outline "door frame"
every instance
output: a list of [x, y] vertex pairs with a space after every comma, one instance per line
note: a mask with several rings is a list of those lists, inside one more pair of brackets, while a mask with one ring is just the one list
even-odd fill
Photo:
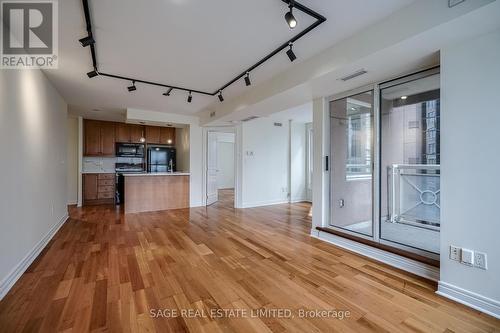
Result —
[[[341, 233], [359, 238], [368, 240], [397, 249], [405, 251], [436, 260], [439, 260], [439, 255], [423, 250], [397, 243], [388, 241], [380, 238], [380, 224], [381, 218], [380, 214], [381, 194], [381, 144], [381, 116], [380, 103], [381, 89], [440, 73], [440, 66], [434, 66], [432, 67], [412, 72], [393, 78], [366, 85], [337, 94], [332, 95], [326, 98], [328, 121], [327, 127], [330, 128], [330, 102], [368, 91], [373, 90], [373, 113], [374, 117], [373, 128], [373, 160], [372, 173], [373, 177], [372, 200], [372, 208], [373, 236], [369, 236], [336, 227], [331, 224], [332, 220], [332, 216], [331, 210], [326, 214], [323, 226], [330, 228]], [[325, 150], [332, 161], [331, 150], [331, 134], [329, 130], [325, 135], [327, 144]], [[329, 168], [328, 175], [328, 197], [325, 201], [329, 207], [331, 204], [331, 177], [330, 175], [332, 168]]]
[[[365, 235], [332, 225], [332, 218], [333, 210], [329, 208], [329, 213], [327, 217], [327, 227], [348, 235], [365, 239], [377, 242], [379, 241], [379, 226], [378, 222], [379, 202], [379, 197], [377, 193], [377, 189], [380, 183], [378, 174], [380, 153], [379, 146], [379, 107], [378, 84], [370, 84], [333, 95], [327, 98], [328, 128], [331, 128], [331, 116], [330, 103], [334, 101], [360, 94], [365, 92], [372, 91], [373, 93], [373, 103], [372, 108], [373, 112], [372, 143], [373, 154], [372, 159], [372, 230], [372, 236]], [[328, 198], [326, 202], [330, 207], [332, 204], [331, 199], [332, 163], [334, 157], [332, 156], [331, 135], [329, 130], [328, 137], [329, 144], [327, 150], [330, 159], [328, 193]]]
[[207, 183], [208, 179], [207, 175], [208, 159], [208, 132], [230, 132], [235, 134], [234, 155], [234, 190], [235, 194], [234, 203], [234, 208], [242, 208], [242, 154], [241, 125], [236, 125], [234, 126], [221, 126], [203, 127], [202, 140], [202, 191], [203, 195], [202, 202], [202, 206], [207, 206], [207, 200], [208, 190]]

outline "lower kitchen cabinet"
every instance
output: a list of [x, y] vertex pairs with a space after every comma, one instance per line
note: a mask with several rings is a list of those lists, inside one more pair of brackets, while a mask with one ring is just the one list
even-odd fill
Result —
[[115, 174], [83, 174], [83, 204], [88, 205], [115, 204]]

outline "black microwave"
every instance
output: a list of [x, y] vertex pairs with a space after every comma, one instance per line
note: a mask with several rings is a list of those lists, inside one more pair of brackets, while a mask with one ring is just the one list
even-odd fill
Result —
[[133, 144], [117, 143], [116, 146], [116, 156], [121, 157], [129, 157], [144, 158], [145, 154], [145, 145], [143, 144]]

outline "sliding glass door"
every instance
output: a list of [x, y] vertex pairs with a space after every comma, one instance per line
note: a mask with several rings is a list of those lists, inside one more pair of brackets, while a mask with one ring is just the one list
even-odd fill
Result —
[[433, 69], [421, 73], [355, 90], [332, 98], [329, 105], [330, 115], [330, 226], [337, 231], [433, 259], [439, 259], [440, 203], [440, 88], [439, 69]]
[[368, 91], [335, 100], [330, 103], [331, 165], [331, 170], [330, 174], [331, 180], [330, 194], [331, 200], [331, 225], [347, 231], [367, 236], [373, 236], [373, 216], [372, 212], [373, 202], [372, 198], [373, 186], [373, 121], [374, 117], [373, 108], [373, 91]]
[[390, 83], [381, 86], [380, 112], [381, 116], [381, 186], [380, 209], [380, 239], [389, 243], [401, 245], [439, 255], [440, 205], [440, 78], [439, 73], [427, 76]]

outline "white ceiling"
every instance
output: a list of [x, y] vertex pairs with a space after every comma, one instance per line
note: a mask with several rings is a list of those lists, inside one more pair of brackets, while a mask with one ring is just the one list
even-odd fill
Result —
[[[206, 1], [184, 0], [151, 0], [145, 5], [133, 0], [89, 0], [97, 46], [97, 57], [101, 71], [202, 90], [212, 91], [228, 81], [293, 35], [313, 22], [312, 18], [295, 12], [300, 25], [291, 32], [282, 18], [288, 7], [280, 0], [216, 0]], [[46, 71], [47, 75], [69, 104], [73, 114], [90, 115], [95, 118], [123, 117], [122, 109], [135, 108], [172, 113], [193, 114], [218, 101], [215, 97], [194, 95], [193, 104], [186, 103], [186, 93], [174, 93], [168, 98], [161, 95], [164, 91], [160, 88], [140, 85], [135, 93], [128, 93], [126, 88], [130, 83], [102, 77], [88, 79], [85, 74], [92, 69], [89, 49], [81, 47], [77, 40], [86, 34], [81, 0], [65, 0], [59, 2], [59, 18], [60, 30], [59, 69]], [[379, 0], [375, 1], [357, 0], [302, 0], [301, 2], [326, 17], [328, 21], [296, 43], [295, 50], [299, 60], [291, 64], [285, 54], [278, 55], [252, 74], [252, 83], [256, 85], [268, 79], [382, 19], [398, 9], [410, 4], [414, 0]], [[233, 98], [249, 89], [240, 81], [225, 91], [226, 100]]]

